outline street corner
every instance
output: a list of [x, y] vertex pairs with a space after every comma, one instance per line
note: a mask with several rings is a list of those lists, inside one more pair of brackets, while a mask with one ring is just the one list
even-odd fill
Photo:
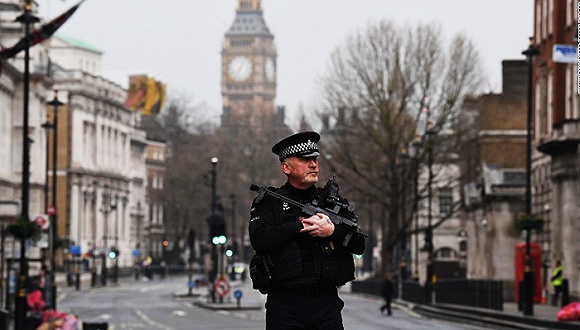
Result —
[[178, 291], [173, 293], [173, 297], [176, 299], [194, 299], [198, 298], [203, 295], [199, 292], [192, 292]]
[[238, 311], [251, 310], [259, 310], [264, 308], [263, 304], [252, 303], [244, 304], [243, 301], [237, 302], [233, 302], [228, 298], [222, 303], [219, 302], [219, 299], [214, 303], [209, 295], [199, 296], [197, 301], [192, 302], [192, 305], [202, 308], [206, 309], [215, 310]]

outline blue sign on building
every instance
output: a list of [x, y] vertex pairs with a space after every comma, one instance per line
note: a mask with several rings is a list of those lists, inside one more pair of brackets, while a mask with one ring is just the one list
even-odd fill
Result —
[[553, 62], [557, 63], [561, 63], [576, 64], [578, 61], [577, 46], [573, 45], [555, 44], [553, 47], [553, 54], [552, 58]]
[[69, 251], [71, 255], [76, 256], [80, 256], [81, 254], [81, 246], [79, 245], [72, 245], [69, 247]]

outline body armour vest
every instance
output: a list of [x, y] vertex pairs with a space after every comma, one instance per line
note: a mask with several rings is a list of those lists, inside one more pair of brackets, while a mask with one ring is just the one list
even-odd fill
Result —
[[[340, 286], [354, 279], [354, 260], [352, 254], [339, 242], [335, 242], [327, 238], [314, 238], [304, 233], [297, 239], [277, 250], [270, 253], [272, 264], [271, 281], [272, 287], [295, 287], [308, 284], [335, 286]], [[276, 205], [280, 205], [280, 210], [275, 212], [278, 216], [279, 224], [292, 221], [299, 221], [300, 210], [277, 199]], [[318, 188], [312, 191], [311, 196], [298, 196], [290, 192], [283, 186], [275, 190], [280, 194], [303, 203], [312, 202], [318, 195]]]

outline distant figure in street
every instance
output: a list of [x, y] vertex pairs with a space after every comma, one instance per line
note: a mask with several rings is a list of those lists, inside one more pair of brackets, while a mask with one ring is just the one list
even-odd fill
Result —
[[562, 274], [563, 268], [562, 268], [560, 260], [556, 260], [555, 263], [555, 268], [552, 273], [551, 282], [554, 288], [554, 294], [552, 302], [552, 305], [556, 306], [558, 303], [562, 290]]
[[382, 315], [386, 309], [388, 317], [392, 315], [391, 307], [391, 303], [393, 290], [393, 284], [391, 280], [391, 274], [387, 273], [384, 280], [382, 290], [382, 295], [385, 300], [385, 303], [381, 306], [380, 310]]

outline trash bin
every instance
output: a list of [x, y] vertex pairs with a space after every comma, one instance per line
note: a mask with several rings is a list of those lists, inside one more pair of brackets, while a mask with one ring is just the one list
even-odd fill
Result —
[[99, 322], [101, 323], [95, 322], [82, 322], [82, 329], [85, 330], [108, 330], [108, 323], [106, 322]]

